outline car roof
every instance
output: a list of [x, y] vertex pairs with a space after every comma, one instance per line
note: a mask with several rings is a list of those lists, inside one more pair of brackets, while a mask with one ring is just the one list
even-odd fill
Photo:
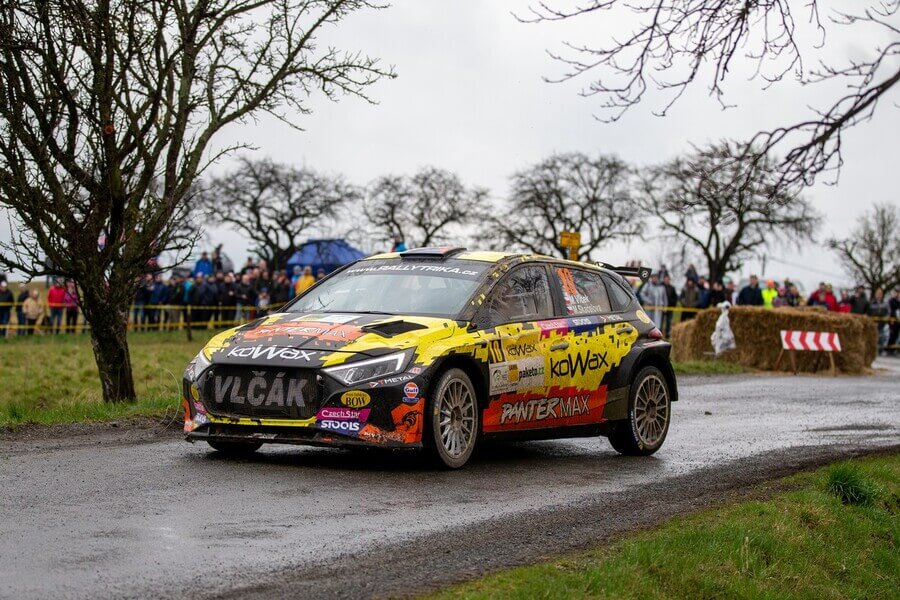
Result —
[[[430, 257], [417, 254], [418, 249], [408, 250], [409, 255], [406, 260], [438, 261], [445, 260], [470, 260], [497, 264], [504, 263], [513, 263], [533, 261], [538, 262], [547, 262], [562, 263], [581, 268], [586, 268], [599, 271], [608, 271], [595, 264], [570, 260], [534, 253], [519, 253], [495, 251], [470, 251], [466, 249], [458, 249], [444, 257], [437, 255]], [[404, 258], [401, 252], [388, 252], [374, 255], [361, 259], [361, 261]]]

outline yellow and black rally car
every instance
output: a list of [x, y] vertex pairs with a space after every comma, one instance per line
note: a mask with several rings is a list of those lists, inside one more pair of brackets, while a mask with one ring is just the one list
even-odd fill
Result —
[[532, 255], [466, 251], [462, 248], [425, 248], [373, 256], [347, 265], [316, 284], [277, 313], [216, 335], [187, 367], [183, 383], [186, 437], [190, 441], [206, 441], [217, 450], [229, 453], [253, 452], [265, 443], [426, 448], [447, 468], [464, 466], [479, 440], [491, 438], [539, 439], [605, 435], [621, 454], [650, 455], [664, 443], [677, 390], [670, 358], [670, 346], [642, 309], [622, 274], [647, 277], [650, 271], [619, 269]]

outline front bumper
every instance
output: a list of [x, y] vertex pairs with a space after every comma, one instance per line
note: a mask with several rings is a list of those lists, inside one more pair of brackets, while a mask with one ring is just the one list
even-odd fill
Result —
[[199, 388], [186, 378], [183, 384], [184, 430], [186, 439], [191, 442], [208, 440], [237, 441], [326, 446], [366, 446], [416, 448], [421, 447], [425, 404], [424, 392], [428, 381], [427, 373], [403, 373], [375, 382], [366, 382], [351, 388], [342, 387], [329, 377], [322, 378], [320, 393], [314, 416], [307, 418], [272, 418], [216, 413], [213, 403], [203, 398]]

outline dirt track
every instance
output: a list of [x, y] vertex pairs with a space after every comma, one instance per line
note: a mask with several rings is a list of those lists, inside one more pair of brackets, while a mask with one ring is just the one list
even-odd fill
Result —
[[558, 552], [589, 546], [621, 532], [720, 501], [730, 493], [790, 472], [838, 458], [893, 447], [900, 443], [900, 367], [891, 361], [891, 371], [867, 378], [768, 377], [684, 378], [668, 443], [658, 455], [645, 459], [617, 457], [604, 439], [512, 444], [486, 448], [469, 468], [455, 472], [430, 472], [416, 455], [295, 448], [265, 449], [251, 461], [226, 461], [202, 447], [182, 443], [174, 432], [107, 426], [57, 440], [36, 431], [0, 436], [0, 597], [35, 597], [348, 597], [407, 594]]

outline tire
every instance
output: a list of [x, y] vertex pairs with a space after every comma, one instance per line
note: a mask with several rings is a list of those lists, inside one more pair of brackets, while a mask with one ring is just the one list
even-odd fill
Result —
[[659, 450], [665, 440], [671, 419], [671, 393], [667, 382], [662, 372], [657, 367], [647, 366], [638, 372], [631, 387], [629, 401], [627, 419], [616, 423], [608, 438], [614, 449], [623, 455], [648, 456]]
[[247, 456], [255, 452], [262, 446], [262, 442], [240, 442], [213, 440], [207, 440], [207, 443], [215, 450], [225, 455], [238, 457], [243, 456]]
[[438, 379], [428, 404], [425, 435], [425, 445], [438, 465], [450, 469], [456, 469], [464, 466], [471, 456], [479, 437], [481, 413], [473, 384], [467, 374], [462, 369], [452, 368], [443, 373]]

